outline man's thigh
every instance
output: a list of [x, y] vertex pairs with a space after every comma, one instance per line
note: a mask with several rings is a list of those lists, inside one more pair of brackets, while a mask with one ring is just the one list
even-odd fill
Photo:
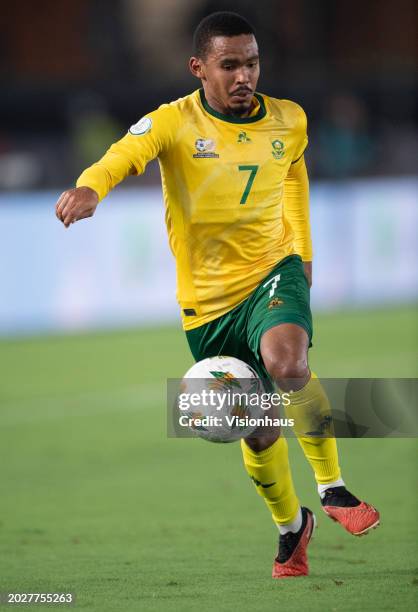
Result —
[[201, 326], [186, 332], [186, 336], [192, 353], [196, 361], [219, 355], [235, 357], [243, 361], [252, 367], [260, 377], [264, 377], [266, 374], [258, 357], [252, 352], [247, 343], [247, 334], [246, 330], [247, 312], [248, 303], [246, 301], [221, 317]]
[[261, 357], [260, 344], [262, 335], [269, 329], [281, 323], [294, 323], [304, 328], [310, 340], [312, 336], [312, 321], [309, 303], [309, 287], [304, 274], [302, 262], [299, 256], [290, 256], [278, 264], [273, 270], [260, 284], [248, 299], [221, 317], [199, 327], [185, 332], [192, 353], [196, 361], [218, 355], [222, 355], [235, 357], [249, 364], [262, 379], [270, 379]]
[[247, 343], [251, 351], [262, 361], [260, 352], [261, 338], [268, 330], [281, 324], [290, 323], [298, 326], [305, 330], [311, 345], [312, 333], [312, 317], [310, 307], [310, 290], [304, 273], [302, 261], [299, 256], [292, 256], [287, 258], [276, 267], [260, 284], [252, 296], [247, 325]]

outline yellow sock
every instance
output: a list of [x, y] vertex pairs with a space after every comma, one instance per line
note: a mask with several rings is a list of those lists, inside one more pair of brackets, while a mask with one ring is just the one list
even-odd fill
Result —
[[[333, 432], [330, 407], [327, 397], [319, 380], [313, 372], [310, 380], [301, 390], [291, 393], [291, 404], [285, 408], [286, 416], [295, 419], [295, 425], [294, 430], [305, 455], [313, 470], [318, 484], [327, 484], [341, 479], [341, 473], [338, 460], [338, 453], [335, 437], [331, 437]], [[317, 432], [324, 432], [324, 437], [309, 436], [303, 435], [309, 432]]]
[[260, 452], [255, 452], [241, 439], [241, 445], [245, 467], [256, 487], [257, 491], [264, 499], [272, 514], [274, 522], [278, 524], [288, 523], [295, 519], [300, 507], [299, 501], [295, 493], [289, 465], [287, 441], [281, 435], [269, 448]]

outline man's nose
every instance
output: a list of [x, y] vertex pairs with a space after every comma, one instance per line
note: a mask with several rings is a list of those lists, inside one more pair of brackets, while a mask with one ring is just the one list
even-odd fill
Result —
[[249, 76], [250, 72], [249, 71], [246, 67], [242, 67], [237, 70], [236, 75], [236, 83], [239, 84], [248, 84], [250, 79]]

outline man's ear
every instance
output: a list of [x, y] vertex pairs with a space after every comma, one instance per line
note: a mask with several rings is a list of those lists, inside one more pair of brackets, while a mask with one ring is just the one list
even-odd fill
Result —
[[200, 59], [195, 57], [191, 57], [189, 61], [189, 68], [191, 72], [196, 78], [201, 79], [205, 79], [204, 72], [202, 68], [202, 63]]

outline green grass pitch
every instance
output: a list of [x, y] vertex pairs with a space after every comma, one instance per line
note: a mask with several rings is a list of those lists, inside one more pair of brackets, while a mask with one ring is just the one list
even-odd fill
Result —
[[[299, 498], [317, 513], [319, 528], [309, 550], [311, 574], [308, 578], [274, 581], [269, 577], [278, 535], [266, 509], [243, 470], [238, 444], [214, 445], [198, 440], [166, 439], [165, 378], [181, 376], [192, 362], [182, 331], [172, 327], [96, 334], [1, 341], [0, 346], [0, 453], [1, 475], [0, 532], [0, 591], [35, 592], [75, 591], [77, 598], [75, 609], [94, 611], [203, 611], [332, 610], [413, 610], [418, 582], [417, 573], [416, 439], [340, 440], [342, 470], [350, 489], [380, 508], [382, 526], [364, 538], [352, 537], [322, 514], [310, 469], [294, 439], [290, 441], [291, 462]], [[417, 376], [417, 319], [413, 308], [317, 316], [311, 365], [321, 376]]]

